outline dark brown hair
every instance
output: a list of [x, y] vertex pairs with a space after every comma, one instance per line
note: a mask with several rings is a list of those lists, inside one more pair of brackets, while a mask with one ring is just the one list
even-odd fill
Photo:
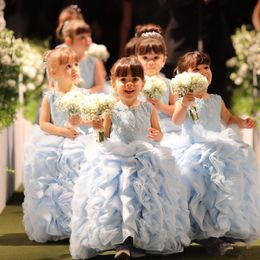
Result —
[[137, 42], [138, 42], [138, 38], [136, 37], [132, 37], [127, 43], [125, 46], [124, 52], [124, 56], [127, 57], [134, 55], [135, 55], [135, 51]]
[[153, 52], [157, 54], [160, 54], [167, 55], [167, 51], [166, 46], [164, 39], [161, 35], [157, 34], [159, 35], [149, 36], [142, 36], [138, 38], [138, 41], [136, 45], [135, 51], [136, 55], [144, 55]]
[[210, 65], [211, 63], [211, 61], [209, 55], [205, 53], [198, 51], [190, 51], [192, 52], [188, 52], [179, 58], [177, 63], [177, 67], [175, 71], [175, 74], [185, 72], [183, 71], [187, 71], [190, 69], [197, 67], [198, 65], [205, 64]]
[[69, 21], [73, 19], [80, 19], [84, 20], [84, 18], [81, 12], [81, 9], [76, 5], [69, 5], [61, 10], [61, 11], [58, 18], [58, 25], [56, 31], [56, 35], [57, 39], [62, 41], [63, 39], [63, 33], [62, 33], [65, 22]]
[[144, 79], [144, 72], [143, 68], [141, 64], [137, 58], [133, 56], [129, 56], [131, 57], [124, 57], [120, 59], [112, 66], [111, 73], [111, 80], [113, 84], [117, 77], [125, 77], [130, 74], [131, 76], [136, 77], [140, 77], [143, 81]]
[[79, 19], [75, 19], [68, 21], [64, 26], [63, 33], [63, 37], [69, 37], [73, 40], [75, 35], [77, 35], [85, 33], [91, 33], [91, 29], [89, 25], [83, 20]]
[[149, 24], [145, 24], [137, 25], [135, 28], [135, 36], [137, 37], [141, 37], [143, 33], [152, 32], [160, 34], [162, 36], [164, 35], [162, 27], [158, 26], [160, 25], [149, 23]]

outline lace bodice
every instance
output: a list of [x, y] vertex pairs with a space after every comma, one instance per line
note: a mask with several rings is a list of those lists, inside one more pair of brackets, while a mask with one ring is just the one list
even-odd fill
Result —
[[182, 128], [183, 129], [183, 133], [189, 133], [192, 128], [193, 125], [201, 125], [204, 129], [219, 132], [221, 131], [221, 103], [222, 99], [219, 95], [211, 94], [210, 93], [210, 97], [207, 99], [195, 99], [195, 104], [199, 117], [199, 119], [194, 121], [189, 117], [188, 112]]
[[115, 107], [112, 113], [112, 129], [111, 138], [119, 140], [125, 143], [129, 143], [138, 140], [144, 140], [148, 141], [147, 137], [148, 130], [151, 126], [151, 121], [150, 123], [151, 117], [152, 107], [151, 103], [143, 102], [138, 106], [129, 108], [120, 102], [118, 102]]

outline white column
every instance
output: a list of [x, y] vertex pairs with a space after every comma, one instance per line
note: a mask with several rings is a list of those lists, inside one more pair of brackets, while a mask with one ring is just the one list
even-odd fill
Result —
[[8, 186], [7, 179], [7, 151], [8, 153], [7, 144], [7, 129], [4, 129], [0, 134], [1, 151], [0, 152], [0, 215], [1, 213], [5, 207], [7, 199], [7, 184]]

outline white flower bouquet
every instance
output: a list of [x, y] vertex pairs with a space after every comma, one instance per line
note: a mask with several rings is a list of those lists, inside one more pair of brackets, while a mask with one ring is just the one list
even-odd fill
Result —
[[13, 31], [7, 30], [9, 29], [5, 29], [0, 31], [0, 72], [1, 76], [0, 85], [0, 131], [12, 124], [15, 118], [16, 112], [19, 106], [19, 87], [21, 66], [22, 48], [22, 39], [15, 39]]
[[[64, 112], [68, 114], [68, 117], [74, 116], [78, 115], [81, 116], [81, 112], [83, 104], [85, 103], [86, 95], [84, 95], [81, 91], [77, 90], [73, 91], [70, 91], [60, 98], [58, 99], [56, 104], [58, 110]], [[66, 126], [75, 128], [75, 129], [79, 131], [81, 130], [77, 127], [74, 127], [67, 123]]]
[[147, 98], [153, 98], [157, 99], [164, 95], [166, 93], [167, 87], [167, 86], [164, 80], [161, 78], [157, 76], [153, 76], [149, 77], [150, 76], [145, 76], [145, 82], [146, 80], [142, 93], [143, 91], [143, 95]]
[[105, 45], [101, 44], [92, 43], [89, 48], [87, 52], [88, 54], [89, 55], [97, 58], [98, 59], [102, 60], [102, 61], [106, 62], [110, 55]]
[[[87, 97], [84, 102], [82, 106], [81, 114], [83, 119], [88, 120], [95, 120], [99, 121], [102, 120], [102, 116], [105, 112], [110, 113], [114, 106], [116, 102], [116, 99], [110, 95], [109, 95], [101, 93], [99, 94], [92, 94]], [[97, 137], [97, 141], [100, 142], [104, 141], [106, 138], [103, 129], [98, 129], [97, 133], [96, 131]]]
[[[179, 74], [178, 74], [171, 80], [170, 85], [172, 93], [176, 93], [180, 96], [178, 97], [183, 97], [186, 93], [190, 92], [197, 93], [205, 92], [207, 90], [208, 86], [208, 82], [206, 77], [199, 73], [195, 72], [184, 72]], [[197, 110], [194, 104], [189, 107], [189, 113], [192, 120], [196, 120], [199, 119], [198, 115]]]
[[232, 92], [232, 109], [233, 113], [240, 115], [249, 115], [255, 117], [259, 121], [260, 93], [259, 83], [260, 79], [260, 31], [254, 30], [248, 26], [243, 25], [239, 28], [237, 28], [235, 34], [231, 36], [232, 41], [236, 54], [236, 56], [227, 61], [226, 66], [230, 68], [230, 79], [234, 84], [234, 88]]

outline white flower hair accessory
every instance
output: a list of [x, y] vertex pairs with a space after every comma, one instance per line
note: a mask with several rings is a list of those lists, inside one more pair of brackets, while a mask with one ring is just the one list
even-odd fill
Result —
[[157, 36], [161, 36], [161, 34], [157, 32], [153, 31], [149, 32], [145, 32], [141, 34], [141, 37], [150, 37]]

